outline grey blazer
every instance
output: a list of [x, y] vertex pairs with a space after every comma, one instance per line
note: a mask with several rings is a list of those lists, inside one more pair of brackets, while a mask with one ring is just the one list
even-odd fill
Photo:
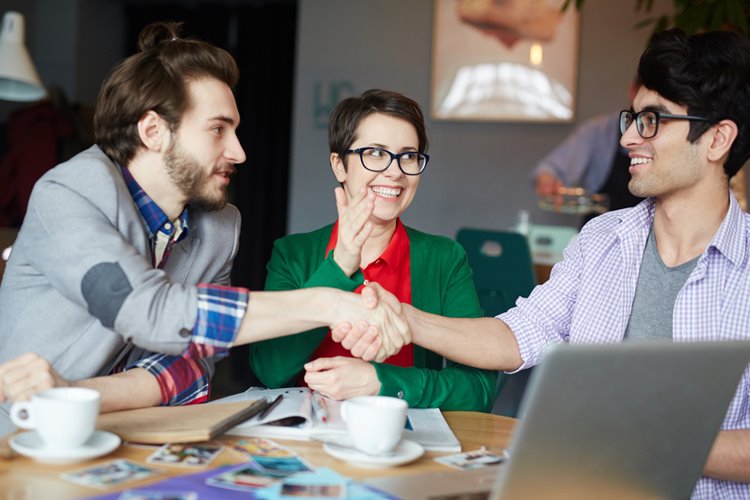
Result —
[[[14, 246], [0, 288], [0, 363], [29, 351], [37, 352], [50, 361], [63, 377], [75, 380], [108, 373], [114, 360], [128, 341], [148, 351], [179, 354], [186, 348], [196, 319], [198, 283], [229, 284], [231, 266], [238, 249], [240, 214], [231, 204], [217, 212], [190, 211], [188, 236], [174, 247], [164, 270], [152, 269], [150, 243], [144, 222], [128, 191], [119, 169], [98, 147], [94, 146], [46, 173], [35, 185], [24, 222]], [[129, 358], [146, 355], [137, 349]]]

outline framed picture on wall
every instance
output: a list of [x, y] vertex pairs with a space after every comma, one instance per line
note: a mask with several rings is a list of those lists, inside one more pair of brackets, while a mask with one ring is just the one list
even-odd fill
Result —
[[575, 8], [561, 12], [562, 0], [435, 0], [431, 96], [431, 114], [433, 118], [447, 120], [537, 122], [569, 122], [574, 119], [578, 56], [579, 16]]

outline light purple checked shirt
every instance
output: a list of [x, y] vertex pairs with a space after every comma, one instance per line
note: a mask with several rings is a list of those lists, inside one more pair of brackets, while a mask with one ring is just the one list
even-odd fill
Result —
[[[519, 298], [515, 307], [497, 317], [509, 325], [517, 339], [523, 361], [521, 369], [533, 366], [540, 362], [547, 347], [553, 344], [565, 342], [577, 344], [622, 342], [629, 319], [644, 249], [654, 214], [654, 199], [647, 199], [635, 207], [607, 213], [590, 221], [565, 251], [563, 260], [554, 266], [549, 282], [535, 288], [527, 299]], [[685, 341], [750, 340], [750, 215], [743, 212], [730, 191], [730, 207], [724, 220], [677, 296], [673, 312], [673, 340]], [[750, 499], [750, 483], [736, 483], [701, 477], [693, 493], [693, 498], [708, 499]], [[746, 369], [721, 429], [750, 429], [750, 372]]]

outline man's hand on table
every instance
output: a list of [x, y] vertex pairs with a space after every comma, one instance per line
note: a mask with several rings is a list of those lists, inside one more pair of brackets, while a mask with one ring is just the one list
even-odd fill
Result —
[[0, 365], [0, 403], [8, 401], [22, 401], [29, 400], [32, 395], [40, 391], [55, 387], [67, 387], [73, 385], [62, 377], [47, 360], [35, 353], [27, 353]]

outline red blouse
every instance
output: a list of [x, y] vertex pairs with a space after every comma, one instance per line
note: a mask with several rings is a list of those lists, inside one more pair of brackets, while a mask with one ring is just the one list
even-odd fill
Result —
[[[363, 287], [370, 282], [376, 282], [392, 293], [402, 302], [411, 304], [411, 284], [409, 239], [407, 233], [399, 218], [394, 234], [382, 255], [362, 270], [365, 278], [364, 284], [357, 288], [355, 292], [360, 293]], [[313, 354], [311, 359], [323, 357], [343, 356], [352, 357], [351, 352], [332, 340], [330, 332]], [[383, 362], [394, 365], [405, 367], [413, 366], [414, 361], [412, 344], [407, 344], [396, 354], [388, 358]], [[333, 227], [327, 248], [326, 255], [335, 248], [338, 234], [338, 221]]]

